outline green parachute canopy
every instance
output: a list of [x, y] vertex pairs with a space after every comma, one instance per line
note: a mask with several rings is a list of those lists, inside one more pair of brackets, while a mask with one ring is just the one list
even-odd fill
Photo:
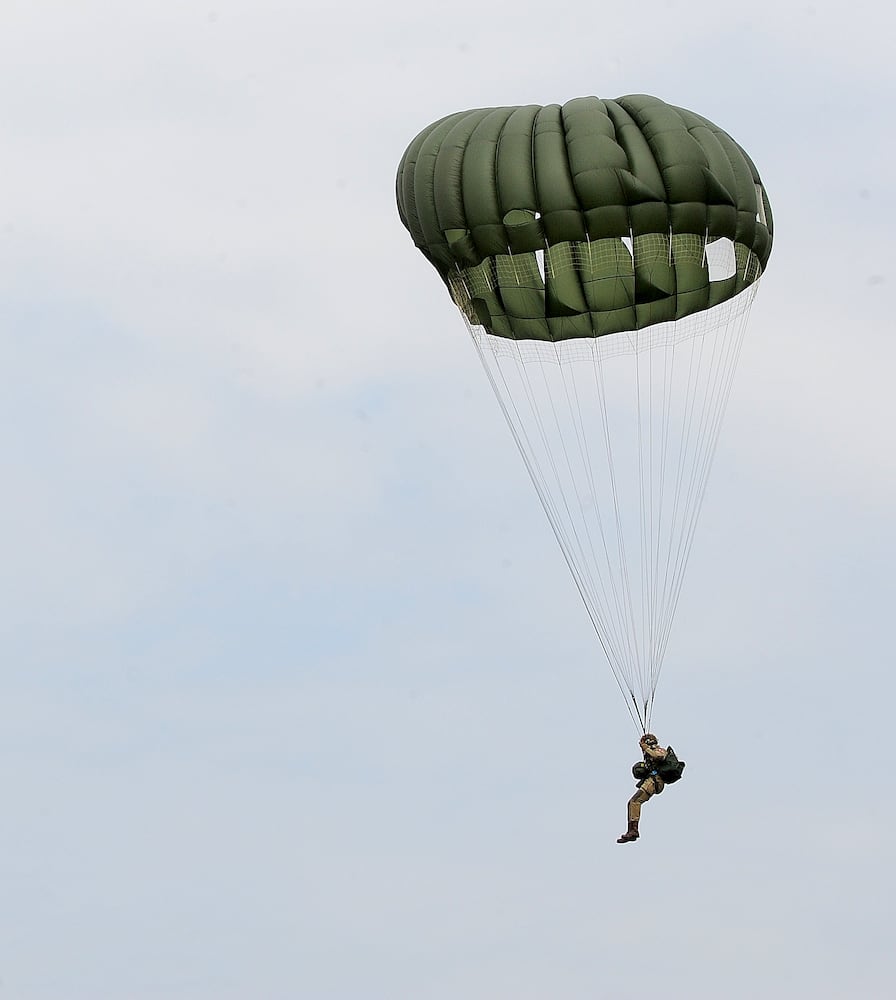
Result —
[[768, 198], [752, 160], [729, 135], [701, 116], [642, 94], [606, 102], [590, 96], [559, 105], [488, 108], [453, 114], [424, 129], [405, 151], [397, 174], [399, 216], [418, 247], [439, 273], [462, 315], [635, 724], [646, 731], [750, 308], [772, 247], [772, 217]]
[[[633, 330], [684, 317], [737, 295], [763, 272], [773, 244], [771, 208], [757, 171], [747, 153], [726, 133], [701, 116], [649, 96], [637, 95], [604, 101], [592, 96], [557, 105], [477, 109], [450, 115], [424, 129], [409, 146], [398, 168], [397, 187], [398, 212], [414, 241], [449, 286], [456, 303], [470, 320], [499, 337], [554, 341]], [[736, 262], [735, 273], [712, 277], [705, 247], [721, 239], [732, 241]]]

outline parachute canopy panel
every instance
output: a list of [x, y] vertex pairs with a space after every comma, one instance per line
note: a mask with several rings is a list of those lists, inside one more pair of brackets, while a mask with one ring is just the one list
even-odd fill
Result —
[[[468, 321], [495, 336], [520, 340], [560, 341], [636, 330], [685, 317], [733, 298], [760, 278], [773, 245], [771, 207], [757, 171], [748, 155], [729, 135], [703, 117], [644, 94], [605, 101], [589, 96], [558, 105], [477, 109], [448, 116], [423, 130], [405, 151], [397, 176], [398, 213], [417, 246], [436, 268]], [[732, 246], [734, 266], [722, 275], [713, 270], [711, 248], [721, 240]]]

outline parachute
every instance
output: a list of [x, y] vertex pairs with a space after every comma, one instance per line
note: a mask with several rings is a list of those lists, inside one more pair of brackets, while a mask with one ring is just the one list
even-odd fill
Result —
[[705, 118], [644, 94], [608, 100], [588, 96], [559, 105], [486, 108], [452, 114], [427, 127], [410, 143], [399, 165], [396, 188], [399, 215], [416, 245], [439, 273], [466, 325], [635, 724], [646, 731], [752, 301], [770, 256], [773, 230], [770, 203], [753, 161], [730, 136]]

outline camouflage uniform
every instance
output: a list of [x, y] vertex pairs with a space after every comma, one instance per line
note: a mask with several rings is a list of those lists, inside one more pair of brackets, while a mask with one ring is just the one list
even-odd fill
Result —
[[616, 842], [627, 843], [638, 839], [639, 835], [638, 827], [642, 805], [654, 795], [662, 793], [665, 784], [656, 771], [656, 765], [666, 757], [668, 750], [657, 745], [656, 738], [646, 733], [640, 742], [645, 765], [649, 773], [638, 781], [638, 788], [629, 801], [627, 810], [628, 826], [627, 830]]
[[[640, 819], [641, 807], [655, 794], [660, 794], [664, 790], [665, 784], [658, 774], [654, 773], [640, 780], [636, 791], [628, 803], [628, 821], [636, 822]], [[643, 747], [645, 764], [653, 770], [656, 762], [664, 759], [666, 755], [666, 749], [658, 746], [654, 747]]]

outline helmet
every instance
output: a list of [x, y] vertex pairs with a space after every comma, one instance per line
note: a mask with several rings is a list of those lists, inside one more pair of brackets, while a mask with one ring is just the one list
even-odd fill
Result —
[[640, 742], [648, 745], [654, 747], [658, 745], [658, 741], [656, 736], [650, 733], [645, 733], [641, 738]]

